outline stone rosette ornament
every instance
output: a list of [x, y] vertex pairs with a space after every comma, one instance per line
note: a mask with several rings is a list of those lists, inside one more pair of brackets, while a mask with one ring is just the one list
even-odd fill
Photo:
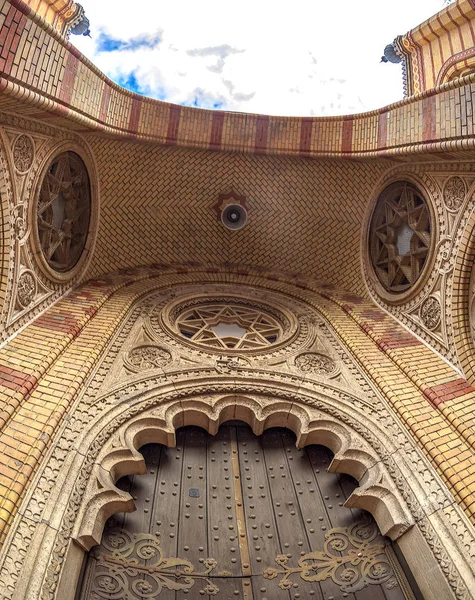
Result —
[[134, 348], [125, 355], [124, 360], [125, 367], [134, 372], [140, 372], [159, 368], [167, 364], [171, 361], [171, 354], [165, 349], [155, 345], [149, 344], [144, 344]]
[[18, 280], [17, 289], [17, 301], [21, 308], [27, 308], [33, 301], [36, 294], [36, 281], [34, 276], [31, 271], [24, 271], [20, 276]]
[[465, 182], [460, 176], [453, 176], [448, 179], [445, 184], [443, 196], [446, 207], [451, 211], [458, 211], [461, 207], [465, 198], [466, 192], [466, 187]]
[[34, 158], [34, 141], [27, 135], [23, 134], [17, 137], [13, 145], [13, 160], [16, 170], [20, 173], [26, 173], [32, 166]]
[[422, 322], [428, 329], [433, 330], [437, 328], [440, 323], [441, 317], [441, 306], [439, 301], [435, 296], [430, 296], [422, 303], [420, 311], [420, 317]]
[[300, 371], [317, 375], [321, 375], [328, 376], [336, 374], [337, 370], [337, 366], [335, 362], [331, 357], [317, 352], [307, 352], [299, 355], [295, 358], [295, 365]]

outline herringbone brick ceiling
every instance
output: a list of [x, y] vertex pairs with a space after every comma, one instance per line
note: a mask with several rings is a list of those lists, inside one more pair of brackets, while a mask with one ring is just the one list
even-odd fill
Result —
[[[363, 293], [359, 259], [361, 225], [366, 207], [376, 182], [391, 165], [389, 161], [356, 162], [311, 160], [285, 157], [262, 156], [191, 150], [112, 140], [89, 135], [89, 141], [97, 158], [100, 181], [101, 213], [97, 246], [89, 274], [95, 276], [123, 267], [161, 262], [229, 263], [280, 270], [310, 276]], [[249, 220], [244, 229], [234, 232], [225, 229], [218, 220], [214, 207], [219, 195], [232, 190], [247, 197]]]

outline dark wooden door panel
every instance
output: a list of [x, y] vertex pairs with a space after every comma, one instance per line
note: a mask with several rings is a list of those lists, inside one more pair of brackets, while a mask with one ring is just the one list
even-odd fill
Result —
[[387, 539], [381, 536], [372, 517], [363, 511], [346, 509], [343, 505], [357, 483], [348, 476], [326, 472], [332, 455], [325, 447], [313, 446], [302, 450], [295, 447], [295, 436], [286, 429], [270, 429], [258, 439], [246, 425], [223, 425], [214, 438], [198, 427], [187, 427], [177, 431], [177, 448], [149, 445], [141, 448], [147, 465], [147, 475], [123, 478], [117, 485], [133, 496], [137, 509], [134, 513], [117, 515], [108, 520], [101, 544], [90, 552], [78, 599], [83, 600], [198, 600], [205, 598], [224, 600], [412, 600], [411, 591], [404, 592], [400, 584], [407, 585]]

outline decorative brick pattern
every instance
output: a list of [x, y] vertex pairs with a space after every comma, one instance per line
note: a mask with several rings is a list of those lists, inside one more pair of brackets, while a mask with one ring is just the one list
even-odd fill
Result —
[[409, 95], [424, 92], [449, 81], [451, 77], [456, 71], [468, 66], [472, 67], [475, 65], [473, 49], [475, 45], [475, 37], [473, 23], [475, 16], [475, 9], [471, 0], [457, 0], [400, 38], [398, 44], [406, 56], [406, 68], [409, 72], [407, 79]]
[[[365, 293], [360, 273], [359, 257], [360, 231], [366, 203], [374, 184], [389, 165], [382, 161], [363, 163], [335, 161], [314, 162], [288, 157], [249, 156], [153, 146], [96, 137], [88, 137], [97, 161], [101, 193], [101, 219], [96, 251], [89, 272], [94, 277], [122, 267], [144, 264], [151, 261], [159, 263], [190, 262], [230, 263], [271, 269], [284, 264], [289, 272], [300, 273], [353, 289], [360, 294]], [[220, 195], [231, 190], [248, 198], [249, 226], [236, 233], [226, 230], [216, 218], [214, 206]]]
[[[25, 17], [31, 11], [25, 3], [0, 0], [0, 24], [5, 39], [1, 50], [0, 65], [0, 108], [39, 119], [47, 119], [52, 123], [85, 132], [101, 131], [118, 136], [193, 148], [232, 151], [261, 154], [280, 154], [317, 157], [340, 157], [411, 156], [427, 152], [447, 152], [460, 150], [459, 136], [465, 136], [464, 149], [474, 149], [472, 109], [472, 97], [475, 93], [470, 84], [475, 80], [475, 75], [440, 86], [424, 96], [411, 98], [382, 109], [361, 115], [321, 118], [289, 118], [230, 113], [217, 117], [215, 112], [171, 105], [132, 94], [110, 81], [71, 45], [37, 15], [31, 20]], [[468, 0], [460, 0], [455, 7], [446, 10], [455, 12]], [[48, 35], [45, 46], [45, 31]]]

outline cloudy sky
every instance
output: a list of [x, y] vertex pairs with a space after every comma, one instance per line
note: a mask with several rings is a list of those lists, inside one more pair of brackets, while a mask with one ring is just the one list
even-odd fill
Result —
[[294, 0], [290, 1], [242, 0], [234, 5], [216, 0], [182, 0], [173, 2], [161, 0], [80, 0], [91, 23], [91, 39], [71, 35], [71, 41], [111, 79], [130, 90], [155, 98], [175, 103], [206, 108], [289, 116], [346, 114], [372, 110], [401, 99], [403, 95], [401, 66], [379, 62], [384, 48], [398, 35], [406, 32], [443, 8], [444, 0], [400, 0], [388, 3], [377, 0]]

